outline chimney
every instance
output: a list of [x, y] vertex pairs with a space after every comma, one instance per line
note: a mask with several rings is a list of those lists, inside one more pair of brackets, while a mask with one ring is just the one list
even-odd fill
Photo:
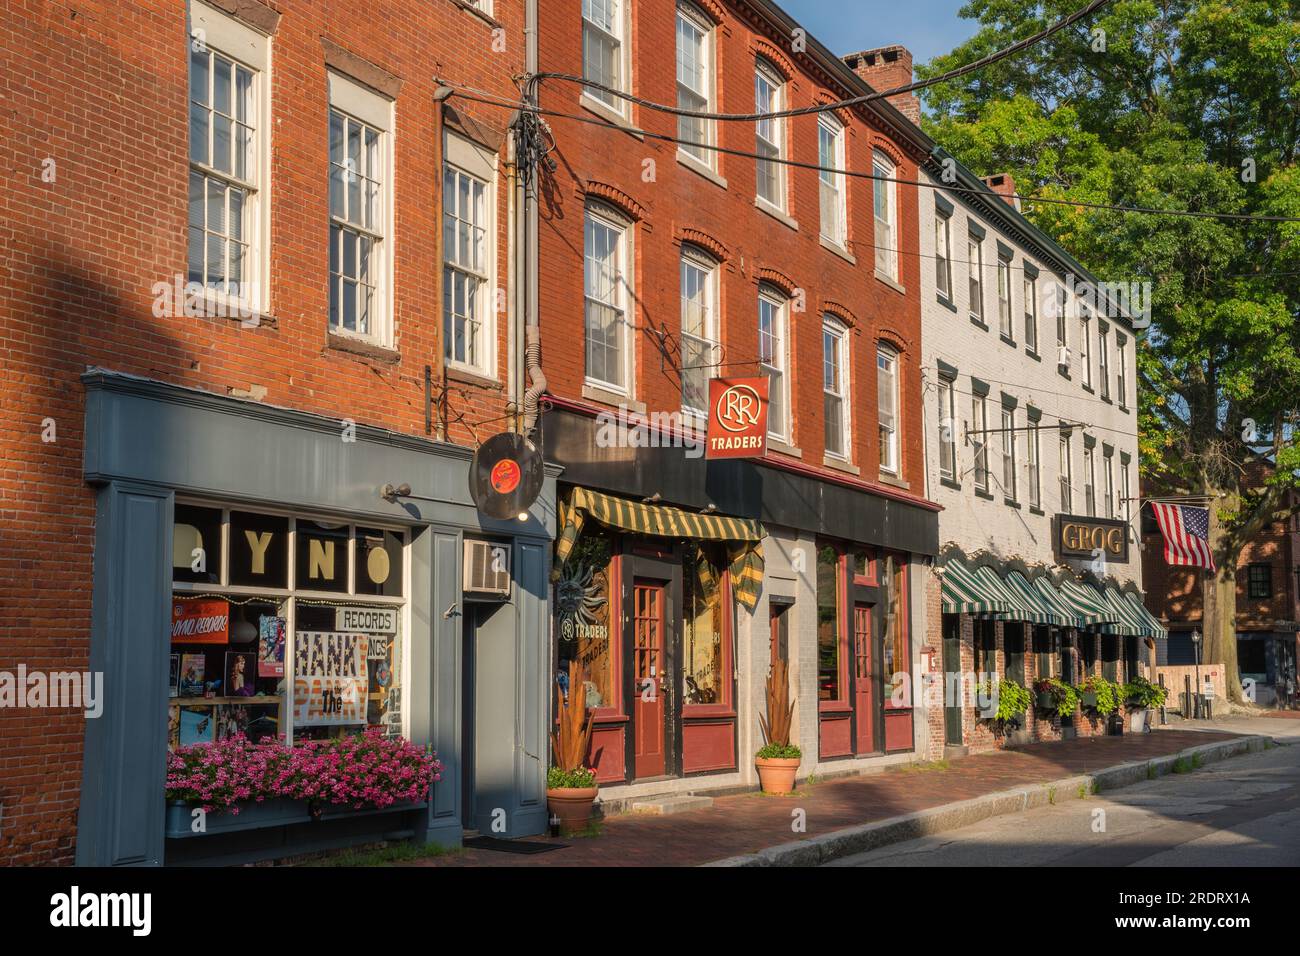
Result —
[[[900, 44], [846, 55], [843, 61], [876, 91], [886, 91], [913, 83], [913, 62], [911, 52]], [[915, 124], [920, 125], [920, 102], [914, 92], [888, 97], [892, 105]]]
[[1020, 212], [1021, 208], [1020, 200], [1016, 196], [1016, 187], [1013, 177], [1008, 173], [1003, 173], [983, 177], [983, 182], [995, 193], [1002, 197], [1004, 201]]

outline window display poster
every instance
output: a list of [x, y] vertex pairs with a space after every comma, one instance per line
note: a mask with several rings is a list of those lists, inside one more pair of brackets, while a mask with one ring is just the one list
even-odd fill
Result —
[[173, 600], [171, 643], [176, 644], [227, 644], [229, 633], [229, 603], [223, 599]]
[[205, 656], [202, 652], [181, 655], [179, 690], [179, 696], [188, 697], [200, 697], [204, 695]]
[[365, 724], [368, 703], [367, 636], [334, 632], [299, 632], [296, 636], [294, 662], [294, 726], [331, 726]]
[[225, 695], [230, 697], [251, 696], [256, 693], [255, 682], [256, 656], [250, 653], [227, 652], [225, 656]]
[[259, 618], [259, 648], [257, 670], [257, 677], [282, 677], [284, 673], [284, 660], [286, 641], [286, 620], [281, 617], [265, 615]]
[[179, 654], [171, 654], [169, 661], [169, 698], [175, 698], [179, 696], [180, 669], [181, 666]]
[[216, 740], [216, 725], [212, 707], [182, 707], [180, 713], [179, 745], [183, 746], [212, 743]]

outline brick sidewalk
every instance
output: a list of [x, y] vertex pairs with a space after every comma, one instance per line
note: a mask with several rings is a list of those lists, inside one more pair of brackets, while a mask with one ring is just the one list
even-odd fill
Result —
[[[711, 808], [664, 816], [622, 814], [603, 821], [599, 837], [565, 839], [566, 848], [530, 856], [472, 849], [451, 857], [419, 861], [413, 866], [690, 866], [747, 853], [786, 842], [1033, 783], [1041, 783], [1129, 762], [1170, 754], [1189, 747], [1232, 738], [1237, 734], [1168, 730], [1142, 735], [1075, 739], [953, 759], [947, 769], [891, 769], [867, 775], [834, 779], [814, 784], [789, 797], [767, 797], [752, 793], [716, 798]], [[799, 835], [791, 831], [791, 811], [798, 808], [806, 810], [807, 832]]]

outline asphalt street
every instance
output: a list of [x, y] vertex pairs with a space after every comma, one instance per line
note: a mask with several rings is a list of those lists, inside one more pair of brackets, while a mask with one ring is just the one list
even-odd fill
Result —
[[1220, 866], [1300, 866], [1300, 720], [1257, 719], [1246, 721], [1216, 721], [1203, 728], [1270, 734], [1280, 744], [1262, 752], [1213, 763], [1191, 772], [1170, 775], [1114, 791], [1025, 812], [994, 818], [968, 827], [902, 843], [840, 860], [827, 865], [858, 867], [905, 866]]

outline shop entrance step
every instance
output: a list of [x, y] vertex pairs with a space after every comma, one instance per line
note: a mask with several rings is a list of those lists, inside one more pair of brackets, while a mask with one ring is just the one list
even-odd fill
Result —
[[714, 802], [711, 797], [692, 795], [668, 795], [662, 796], [641, 798], [631, 801], [629, 808], [632, 813], [667, 815], [692, 810], [710, 808]]

